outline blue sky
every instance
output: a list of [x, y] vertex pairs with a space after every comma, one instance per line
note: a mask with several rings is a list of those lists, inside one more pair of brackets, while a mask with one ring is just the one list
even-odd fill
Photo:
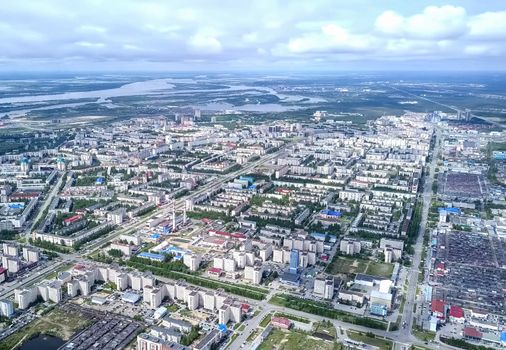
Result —
[[350, 1], [326, 0], [285, 1], [267, 0], [188, 0], [184, 1], [82, 0], [25, 0], [8, 2], [0, 12], [0, 70], [217, 70], [404, 70], [506, 70], [506, 1], [455, 1], [357, 0]]

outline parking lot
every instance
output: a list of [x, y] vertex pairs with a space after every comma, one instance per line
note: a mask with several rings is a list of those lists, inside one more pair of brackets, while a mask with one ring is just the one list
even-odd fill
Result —
[[[103, 305], [95, 304], [89, 301], [86, 301], [86, 307], [96, 310], [101, 311], [108, 313], [112, 313], [120, 315], [127, 317], [132, 318], [137, 315], [144, 319], [152, 317], [154, 311], [148, 308], [140, 302], [133, 304], [126, 302], [121, 299], [122, 293], [120, 292], [116, 292], [108, 295], [103, 293], [97, 293], [93, 295], [106, 298], [107, 302]], [[82, 299], [81, 302], [85, 302]]]

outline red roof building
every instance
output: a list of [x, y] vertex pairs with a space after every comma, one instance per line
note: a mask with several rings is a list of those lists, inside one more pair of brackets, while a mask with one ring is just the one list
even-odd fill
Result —
[[82, 215], [75, 215], [73, 216], [68, 218], [64, 220], [64, 223], [67, 225], [77, 221], [81, 219], [82, 217]]
[[440, 319], [445, 319], [446, 315], [446, 305], [444, 301], [443, 300], [435, 299], [433, 301], [432, 299], [431, 308], [432, 314]]
[[37, 192], [33, 191], [35, 192], [16, 192], [11, 194], [9, 198], [10, 198], [10, 201], [15, 201], [21, 199], [29, 199], [37, 197], [41, 194], [41, 192]]
[[292, 189], [284, 188], [278, 188], [274, 191], [281, 194], [289, 194], [293, 192], [293, 190]]
[[222, 236], [235, 239], [241, 240], [245, 240], [246, 238], [246, 236], [244, 234], [240, 233], [230, 233], [222, 231], [213, 230], [209, 230], [209, 235], [214, 236]]
[[245, 303], [242, 303], [241, 306], [242, 312], [245, 313], [249, 312], [250, 308], [250, 305]]
[[212, 267], [208, 269], [208, 274], [220, 277], [222, 273], [222, 269], [214, 267]]
[[444, 276], [446, 271], [445, 268], [445, 264], [441, 262], [437, 264], [436, 265], [436, 275], [439, 276]]
[[465, 327], [463, 331], [463, 334], [465, 338], [469, 338], [471, 339], [478, 340], [482, 338], [482, 333], [475, 328], [471, 327]]
[[292, 321], [291, 321], [288, 319], [287, 318], [274, 316], [274, 317], [271, 318], [271, 324], [275, 327], [276, 327], [284, 329], [289, 329], [292, 325]]
[[453, 305], [450, 308], [449, 313], [450, 321], [455, 322], [463, 323], [465, 319], [464, 312], [464, 310], [460, 307]]

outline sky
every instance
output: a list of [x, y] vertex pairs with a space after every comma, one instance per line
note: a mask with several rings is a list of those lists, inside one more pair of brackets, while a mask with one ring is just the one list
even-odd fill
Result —
[[200, 71], [260, 71], [365, 70], [506, 70], [506, 1], [500, 0], [427, 1], [389, 0], [303, 0], [167, 0], [163, 1], [119, 0], [24, 0], [10, 2], [0, 10], [0, 71], [65, 70]]

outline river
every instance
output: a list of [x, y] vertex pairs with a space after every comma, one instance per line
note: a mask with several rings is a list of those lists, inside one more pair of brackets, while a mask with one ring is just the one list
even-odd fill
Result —
[[62, 346], [66, 342], [60, 338], [53, 336], [41, 334], [36, 337], [31, 339], [23, 344], [19, 350], [56, 350]]

